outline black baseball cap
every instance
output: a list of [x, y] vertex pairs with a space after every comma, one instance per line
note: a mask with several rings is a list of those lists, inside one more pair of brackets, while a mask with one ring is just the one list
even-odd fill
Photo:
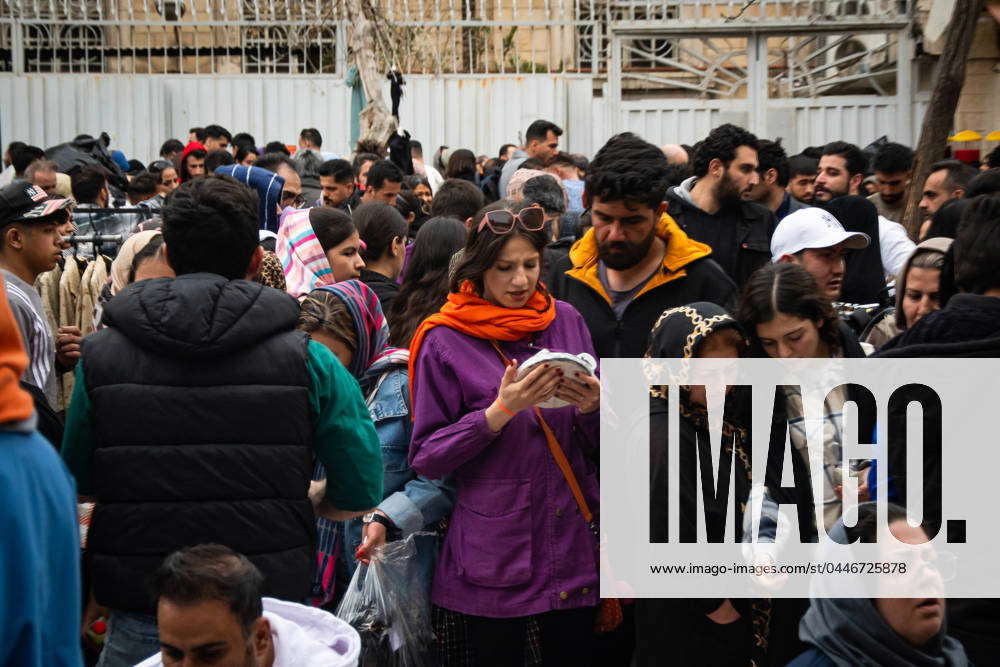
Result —
[[22, 181], [16, 181], [0, 189], [0, 227], [14, 222], [37, 220], [55, 215], [72, 206], [73, 200], [59, 197], [49, 196], [41, 187]]

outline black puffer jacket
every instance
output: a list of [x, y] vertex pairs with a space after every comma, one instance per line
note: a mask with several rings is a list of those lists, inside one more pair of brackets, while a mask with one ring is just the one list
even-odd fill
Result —
[[289, 295], [245, 280], [230, 281], [212, 274], [192, 274], [173, 279], [156, 279], [130, 285], [107, 304], [103, 315], [108, 327], [84, 339], [82, 359], [95, 430], [94, 486], [97, 503], [88, 539], [97, 601], [116, 610], [151, 613], [155, 610], [147, 594], [147, 578], [167, 554], [183, 546], [208, 542], [221, 543], [249, 557], [265, 575], [267, 595], [297, 601], [308, 596], [313, 572], [315, 532], [313, 511], [307, 495], [312, 469], [312, 422], [310, 417], [306, 335], [294, 330], [299, 306]]

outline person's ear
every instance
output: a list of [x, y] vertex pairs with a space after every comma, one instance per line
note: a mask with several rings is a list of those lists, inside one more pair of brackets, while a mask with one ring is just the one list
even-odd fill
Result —
[[3, 234], [3, 248], [10, 247], [19, 250], [23, 248], [24, 244], [24, 235], [23, 230], [12, 224], [7, 227]]
[[264, 250], [262, 246], [257, 245], [250, 260], [247, 271], [246, 279], [251, 280], [257, 275], [264, 256]]
[[718, 158], [713, 158], [710, 162], [708, 166], [708, 174], [715, 176], [721, 176], [725, 171], [725, 166], [723, 162]]
[[470, 215], [465, 221], [465, 225], [467, 229], [467, 230], [471, 232], [473, 225], [473, 219]]
[[863, 179], [863, 174], [856, 174], [851, 177], [849, 184], [849, 189], [854, 189], [859, 188], [861, 183]]
[[776, 263], [788, 263], [799, 264], [799, 259], [795, 255], [789, 254], [785, 254], [780, 257]]
[[777, 179], [777, 172], [775, 168], [770, 168], [765, 172], [764, 179], [765, 183], [769, 186], [774, 185]]
[[255, 626], [252, 632], [252, 639], [254, 652], [257, 657], [262, 656], [266, 654], [272, 642], [271, 631], [269, 620], [266, 617], [262, 616], [255, 622]]

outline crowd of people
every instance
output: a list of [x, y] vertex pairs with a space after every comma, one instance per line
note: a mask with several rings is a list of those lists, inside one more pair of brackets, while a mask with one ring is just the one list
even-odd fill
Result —
[[[192, 129], [186, 143], [171, 138], [147, 166], [86, 135], [69, 142], [77, 161], [16, 141], [7, 146], [0, 183], [0, 515], [6, 528], [0, 554], [0, 663], [15, 665], [358, 665], [358, 631], [333, 615], [355, 573], [390, 543], [412, 538], [420, 575], [410, 584], [430, 601], [434, 638], [419, 648], [423, 665], [992, 665], [1000, 651], [1000, 608], [993, 600], [600, 599], [598, 449], [624, 445], [600, 440], [601, 373], [568, 372], [558, 363], [522, 364], [543, 350], [607, 358], [819, 358], [995, 356], [1000, 347], [1000, 149], [975, 166], [942, 157], [923, 184], [913, 181], [913, 150], [888, 141], [866, 149], [838, 140], [789, 157], [780, 144], [728, 123], [693, 146], [655, 146], [629, 132], [613, 136], [591, 159], [560, 150], [563, 129], [542, 119], [527, 127], [524, 146], [504, 144], [494, 159], [442, 146], [427, 161], [417, 141], [361, 142], [349, 160], [324, 151], [320, 131], [302, 129], [297, 148], [212, 126]], [[845, 392], [828, 398], [822, 470], [810, 471], [804, 431], [792, 428], [793, 467], [822, 479], [823, 529], [858, 536], [876, 531], [869, 493], [875, 465], [841, 469]], [[666, 541], [666, 441], [652, 441], [650, 542]], [[681, 387], [681, 446], [691, 448], [708, 425], [705, 393]], [[666, 389], [650, 388], [651, 433], [668, 433]], [[904, 542], [927, 539], [892, 505], [890, 529]], [[781, 408], [792, 425], [803, 421], [802, 397], [789, 388]], [[80, 300], [79, 262], [100, 266], [87, 274], [102, 290]], [[68, 324], [52, 311], [49, 293], [85, 312]], [[920, 225], [907, 225], [905, 203], [912, 188], [921, 188]], [[736, 449], [746, 445], [749, 424], [726, 421]], [[751, 485], [746, 455], [735, 458], [737, 487]], [[858, 498], [844, 497], [845, 473], [858, 478]], [[906, 486], [898, 476], [888, 498], [905, 504]], [[842, 516], [860, 501], [858, 525], [845, 527]]]

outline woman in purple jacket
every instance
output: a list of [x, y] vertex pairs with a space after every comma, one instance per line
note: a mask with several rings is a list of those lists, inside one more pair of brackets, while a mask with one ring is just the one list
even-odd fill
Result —
[[[545, 238], [541, 208], [528, 208], [516, 216], [508, 211], [490, 211], [472, 232], [452, 282], [448, 303], [423, 323], [411, 343], [411, 373], [414, 425], [410, 456], [413, 469], [432, 479], [451, 474], [457, 487], [456, 504], [435, 573], [431, 599], [436, 606], [462, 615], [475, 665], [524, 665], [527, 621], [533, 618], [539, 629], [543, 665], [591, 665], [593, 658], [591, 641], [598, 595], [597, 545], [586, 514], [598, 511], [598, 486], [595, 471], [583, 454], [598, 447], [600, 382], [588, 375], [564, 376], [558, 368], [540, 365], [518, 381], [517, 360], [526, 360], [540, 350], [595, 354], [583, 318], [568, 304], [554, 300], [539, 281]], [[582, 508], [551, 448], [558, 447], [581, 490]], [[534, 406], [556, 396], [570, 405], [560, 408], [535, 410]], [[543, 423], [552, 429], [551, 444], [543, 429]]]

